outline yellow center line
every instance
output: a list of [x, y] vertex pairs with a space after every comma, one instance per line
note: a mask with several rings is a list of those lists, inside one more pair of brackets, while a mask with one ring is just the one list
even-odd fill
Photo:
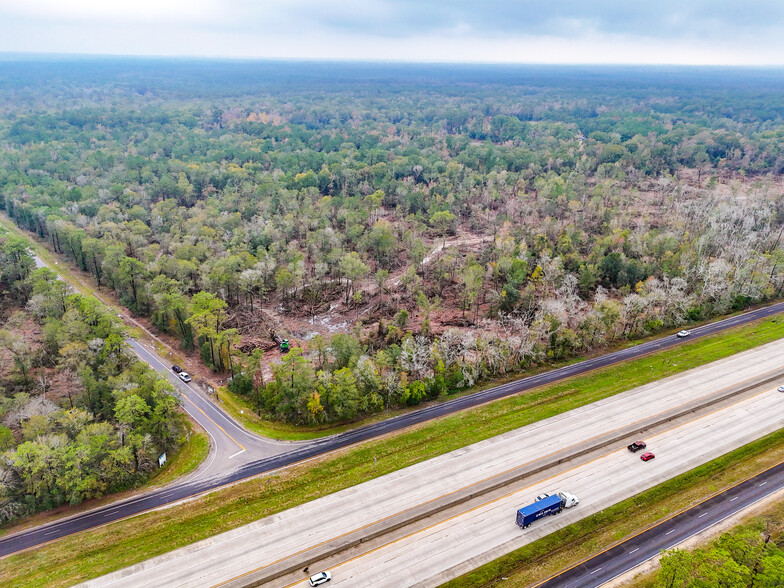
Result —
[[[246, 448], [234, 439], [224, 428], [214, 421], [211, 417], [191, 400], [188, 397], [184, 392], [180, 392], [181, 396], [186, 399], [189, 403], [206, 417], [210, 421], [217, 427], [232, 441], [244, 451]], [[139, 359], [145, 363], [147, 362], [137, 351], [131, 348], [134, 354], [136, 354]]]
[[[213, 588], [218, 587], [269, 567], [290, 558], [333, 541], [340, 539], [352, 533], [357, 532], [421, 506], [494, 478], [498, 476], [515, 470], [550, 456], [564, 450], [559, 450], [516, 467], [432, 499], [402, 510], [357, 528], [280, 558], [268, 564], [259, 567], [217, 584]], [[516, 489], [492, 500], [456, 514], [448, 518], [356, 556], [338, 564], [334, 567], [342, 566], [367, 555], [417, 534], [494, 503], [547, 481], [580, 468], [621, 450], [614, 450], [590, 460], [521, 488]], [[671, 427], [654, 436], [655, 438], [678, 428], [699, 420], [768, 392], [770, 390], [764, 390], [753, 395], [695, 418], [685, 423]], [[298, 581], [285, 587], [290, 588], [301, 582]], [[587, 441], [607, 433], [603, 433], [585, 440]], [[760, 377], [755, 375], [755, 378], [749, 378], [743, 382]], [[674, 407], [682, 406], [688, 402]], [[580, 444], [576, 443], [570, 447]], [[726, 386], [723, 390], [731, 386]]]
[[181, 395], [187, 400], [209, 420], [225, 434], [232, 441], [244, 451], [246, 448], [234, 439], [223, 427], [218, 424], [198, 406], [189, 399], [186, 394], [181, 392]]

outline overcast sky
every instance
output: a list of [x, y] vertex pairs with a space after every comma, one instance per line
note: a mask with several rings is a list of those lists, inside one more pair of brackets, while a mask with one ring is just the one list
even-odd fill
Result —
[[784, 65], [784, 0], [250, 0], [0, 0], [0, 51], [144, 55], [418, 61], [433, 62], [594, 63]]

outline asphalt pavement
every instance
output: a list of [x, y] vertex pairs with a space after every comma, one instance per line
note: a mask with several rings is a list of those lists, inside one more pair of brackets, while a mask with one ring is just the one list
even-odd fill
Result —
[[[331, 586], [357, 588], [405, 587], [433, 588], [522, 547], [711, 460], [784, 426], [784, 416], [780, 410], [782, 395], [770, 384], [757, 388], [752, 396], [659, 433], [644, 437], [656, 457], [646, 463], [619, 442], [615, 449], [588, 461], [564, 464], [565, 470], [556, 468], [491, 495], [450, 510], [344, 550], [306, 559], [302, 534], [297, 534], [296, 517], [281, 512], [268, 524], [269, 532], [257, 541], [244, 529], [248, 541], [243, 550], [226, 551], [222, 536], [215, 536], [210, 543], [190, 545], [191, 565], [183, 565], [190, 554], [185, 550], [122, 571], [124, 579], [134, 581], [155, 570], [179, 586], [221, 586], [231, 588], [252, 585], [289, 588], [307, 585], [302, 569], [307, 565], [314, 571], [329, 569], [332, 574]], [[515, 523], [516, 510], [535, 501], [537, 494], [562, 490], [578, 495], [580, 504], [551, 517], [544, 517], [522, 531]], [[289, 573], [257, 584], [248, 582], [262, 579], [274, 566], [280, 567], [280, 554], [270, 563], [269, 551], [277, 547], [268, 536], [277, 528], [283, 533], [282, 541], [293, 563], [281, 570]], [[327, 537], [314, 528], [321, 545], [327, 546], [340, 538], [339, 531], [344, 515], [340, 511], [316, 509], [316, 503], [304, 507], [320, 513], [320, 519], [325, 521]], [[88, 583], [92, 587], [111, 587], [121, 576], [113, 574]], [[226, 579], [231, 568], [225, 558], [252, 563]], [[453, 451], [453, 467], [461, 470], [463, 455]], [[665, 537], [675, 537], [676, 531], [663, 524]], [[285, 542], [296, 535], [299, 540], [295, 550]], [[597, 576], [605, 570], [588, 568], [587, 577]], [[159, 582], [143, 582], [147, 586], [164, 586]], [[578, 582], [578, 587], [593, 585]], [[364, 501], [362, 510], [370, 508]], [[552, 432], [560, 435], [561, 427]]]
[[771, 468], [705, 500], [697, 505], [679, 513], [612, 547], [538, 584], [533, 588], [592, 588], [599, 587], [658, 555], [663, 550], [671, 549], [693, 536], [740, 512], [784, 487], [784, 461]]
[[[148, 587], [226, 585], [286, 585], [303, 576], [301, 569], [332, 569], [334, 586], [389, 586], [438, 585], [441, 577], [479, 557], [494, 557], [554, 530], [552, 525], [582, 518], [784, 425], [784, 418], [779, 410], [783, 396], [774, 389], [784, 377], [784, 340], [780, 340], [528, 425], [331, 494], [89, 582], [88, 586], [142, 585]], [[514, 511], [544, 490], [551, 493], [559, 488], [578, 494], [581, 506], [521, 533], [514, 523]], [[646, 464], [625, 448], [642, 431], [658, 458]], [[573, 459], [583, 447], [590, 451]]]
[[[198, 475], [164, 488], [125, 501], [121, 501], [66, 519], [31, 529], [0, 539], [0, 557], [46, 543], [55, 539], [122, 519], [229, 484], [290, 465], [424, 422], [567, 378], [681, 344], [683, 340], [670, 335], [611, 353], [470, 394], [332, 436], [296, 446], [275, 444], [272, 451], [283, 446], [283, 452], [247, 461], [230, 470], [222, 470], [208, 476], [200, 471]], [[690, 339], [698, 338], [769, 316], [784, 312], [784, 302], [747, 312], [692, 329]], [[192, 400], [193, 415], [203, 411], [210, 419], [201, 419], [208, 431], [212, 428], [210, 421], [228, 436], [234, 436], [231, 425], [218, 425], [230, 419], [209, 401], [197, 407], [199, 395], [192, 387], [188, 387], [187, 400]], [[238, 432], [233, 445], [226, 443], [226, 453], [245, 445]], [[153, 368], [172, 377], [170, 370], [159, 360], [160, 366], [151, 361]], [[133, 348], [143, 358], [152, 352], [140, 345]], [[216, 411], [208, 413], [210, 405]]]

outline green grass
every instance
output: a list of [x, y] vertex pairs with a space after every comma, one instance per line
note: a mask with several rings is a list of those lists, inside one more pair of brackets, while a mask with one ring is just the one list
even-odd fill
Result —
[[127, 499], [151, 489], [164, 486], [194, 471], [203, 461], [207, 457], [209, 450], [209, 438], [200, 428], [196, 430], [190, 420], [183, 416], [182, 419], [186, 427], [187, 437], [185, 443], [175, 452], [167, 456], [168, 460], [164, 467], [158, 470], [155, 475], [144, 484], [134, 489], [106, 496], [78, 505], [67, 505], [53, 510], [40, 513], [5, 526], [0, 531], [0, 536], [21, 531], [25, 529], [49, 523], [123, 499]]
[[669, 517], [708, 496], [731, 486], [784, 460], [784, 430], [780, 430], [689, 471], [617, 504], [546, 536], [443, 585], [444, 588], [490, 587], [503, 581], [503, 586], [528, 586], [543, 580], [555, 573], [577, 563], [662, 519]]
[[[273, 476], [253, 479], [210, 494], [186, 504], [151, 513], [65, 538], [36, 550], [3, 559], [0, 563], [0, 583], [18, 586], [67, 585], [101, 575], [231, 529], [331, 493], [470, 444], [672, 374], [784, 337], [784, 321], [770, 318], [713, 337], [695, 340], [679, 347], [528, 392], [440, 419], [284, 470]], [[330, 471], [330, 477], [322, 476], [325, 470]]]
[[182, 418], [187, 432], [187, 439], [180, 449], [172, 455], [167, 457], [168, 461], [144, 487], [160, 487], [173, 482], [179, 478], [195, 471], [206, 458], [209, 452], [209, 438], [202, 430], [196, 431], [188, 418]]
[[[721, 534], [739, 535], [747, 531], [758, 533], [761, 538], [770, 533], [771, 541], [780, 547], [784, 546], [784, 502], [773, 502], [752, 514], [745, 516], [735, 525]], [[637, 588], [656, 588], [660, 567], [656, 569], [632, 579], [628, 585]], [[715, 539], [709, 538], [706, 543]]]

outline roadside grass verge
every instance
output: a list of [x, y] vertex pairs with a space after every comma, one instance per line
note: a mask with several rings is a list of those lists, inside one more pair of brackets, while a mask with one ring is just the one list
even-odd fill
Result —
[[[771, 542], [780, 547], [784, 544], [784, 502], [772, 502], [760, 509], [755, 509], [754, 513], [743, 517], [737, 524], [722, 532], [710, 537], [699, 545], [690, 546], [688, 550], [692, 551], [702, 548], [715, 541], [724, 534], [739, 535], [747, 531], [758, 532], [761, 538], [770, 533]], [[656, 588], [659, 577], [660, 569], [657, 565], [655, 569], [633, 578], [627, 585], [636, 588]]]
[[620, 540], [680, 511], [719, 491], [723, 490], [784, 460], [784, 428], [711, 461], [553, 533], [442, 585], [442, 588], [490, 587], [501, 583], [506, 587], [530, 586], [611, 546]]
[[196, 470], [209, 453], [209, 439], [205, 432], [199, 427], [193, 425], [189, 419], [183, 415], [182, 419], [187, 431], [187, 439], [177, 452], [167, 456], [167, 464], [143, 485], [133, 489], [118, 493], [112, 494], [74, 506], [67, 505], [13, 522], [0, 529], [0, 536], [18, 532], [26, 529], [60, 520], [116, 501], [125, 499], [168, 484]]
[[[0, 584], [19, 586], [65, 586], [110, 572], [248, 523], [320, 497], [476, 442], [714, 360], [784, 337], [784, 320], [773, 317], [711, 337], [696, 340], [682, 346], [587, 374], [432, 421], [404, 431], [377, 439], [292, 467], [212, 492], [189, 502], [67, 537], [37, 549], [0, 560]], [[611, 540], [621, 539], [625, 532], [616, 530]], [[658, 507], [650, 513], [651, 520], [660, 515]], [[599, 545], [587, 540], [587, 546]]]
[[200, 427], [196, 430], [196, 426], [184, 415], [182, 419], [187, 431], [187, 440], [158, 473], [145, 485], [143, 489], [160, 487], [169, 484], [181, 477], [191, 473], [196, 470], [209, 454], [209, 440], [207, 435]]

